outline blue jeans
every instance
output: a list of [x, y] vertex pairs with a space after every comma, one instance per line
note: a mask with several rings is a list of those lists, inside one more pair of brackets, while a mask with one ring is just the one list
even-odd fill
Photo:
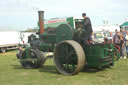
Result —
[[128, 46], [126, 46], [126, 47], [127, 57], [128, 55]]
[[122, 50], [122, 57], [126, 56], [126, 46], [125, 46], [121, 48]]

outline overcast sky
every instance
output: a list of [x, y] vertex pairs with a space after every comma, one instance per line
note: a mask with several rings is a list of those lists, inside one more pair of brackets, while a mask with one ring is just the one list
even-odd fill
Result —
[[60, 17], [77, 16], [81, 16], [82, 12], [86, 12], [88, 17], [90, 17], [93, 26], [103, 25], [103, 19], [106, 18], [109, 20], [109, 24], [119, 24], [123, 23], [126, 18], [128, 18], [128, 5], [127, 7], [128, 0], [4, 0], [0, 2], [0, 30], [6, 29], [13, 30], [23, 30], [28, 28], [29, 27], [34, 27], [37, 25], [38, 15], [37, 11], [40, 10], [44, 10], [45, 12], [45, 19], [47, 19], [56, 17]]

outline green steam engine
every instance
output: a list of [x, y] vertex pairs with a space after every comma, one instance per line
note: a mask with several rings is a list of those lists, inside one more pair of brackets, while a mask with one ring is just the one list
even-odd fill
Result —
[[72, 75], [77, 73], [81, 71], [85, 66], [86, 69], [86, 66], [101, 68], [101, 67], [110, 65], [114, 65], [114, 48], [112, 44], [104, 43], [91, 43], [88, 45], [86, 45], [81, 42], [80, 35], [80, 33], [82, 32], [78, 31], [81, 27], [82, 29], [82, 23], [83, 19], [71, 17], [58, 19], [57, 18], [55, 19], [44, 21], [44, 11], [39, 11], [39, 26], [40, 30], [38, 34], [36, 34], [40, 36], [37, 39], [34, 35], [29, 37], [29, 41], [30, 45], [26, 47], [24, 51], [20, 50], [20, 51], [17, 55], [19, 60], [21, 64], [24, 68], [37, 68], [44, 64], [47, 58], [46, 57], [45, 52], [53, 52], [53, 58], [56, 65], [57, 70], [62, 74], [67, 75]]

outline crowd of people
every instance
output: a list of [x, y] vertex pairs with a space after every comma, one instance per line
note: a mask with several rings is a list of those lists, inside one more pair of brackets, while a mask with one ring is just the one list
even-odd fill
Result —
[[[126, 59], [128, 55], [128, 31], [124, 31], [123, 29], [119, 30], [121, 31], [115, 30], [115, 33], [112, 40], [112, 43], [120, 50], [120, 58], [122, 59]], [[118, 48], [118, 47], [119, 47], [120, 48]]]

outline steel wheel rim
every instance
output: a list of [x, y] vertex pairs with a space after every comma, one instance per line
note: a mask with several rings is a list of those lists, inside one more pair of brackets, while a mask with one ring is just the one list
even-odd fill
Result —
[[[62, 43], [64, 44], [61, 44], [65, 46], [61, 46], [63, 50], [63, 52], [60, 57], [56, 58], [59, 60], [58, 62], [64, 71], [65, 70], [67, 72], [71, 73], [74, 72], [74, 71], [76, 68], [77, 60], [76, 53], [74, 51], [74, 50], [70, 45]], [[74, 60], [75, 63], [76, 61], [76, 64], [75, 64], [70, 61]], [[76, 59], [70, 58], [73, 57], [75, 57]], [[61, 57], [62, 59], [64, 61], [61, 61]], [[73, 52], [75, 55], [73, 56]], [[71, 49], [72, 49], [72, 50], [71, 51]], [[60, 62], [59, 63], [59, 61], [60, 61]]]
[[[54, 60], [57, 68], [60, 73], [66, 75], [72, 75], [77, 73], [81, 70], [83, 69], [85, 62], [85, 57], [84, 52], [81, 46], [77, 42], [72, 40], [67, 40], [69, 41], [63, 41], [57, 45], [54, 51]], [[74, 46], [76, 45], [80, 50], [81, 52], [82, 50], [82, 52], [79, 53], [78, 49]], [[80, 53], [83, 55], [81, 57]], [[59, 50], [62, 49], [64, 50]]]

